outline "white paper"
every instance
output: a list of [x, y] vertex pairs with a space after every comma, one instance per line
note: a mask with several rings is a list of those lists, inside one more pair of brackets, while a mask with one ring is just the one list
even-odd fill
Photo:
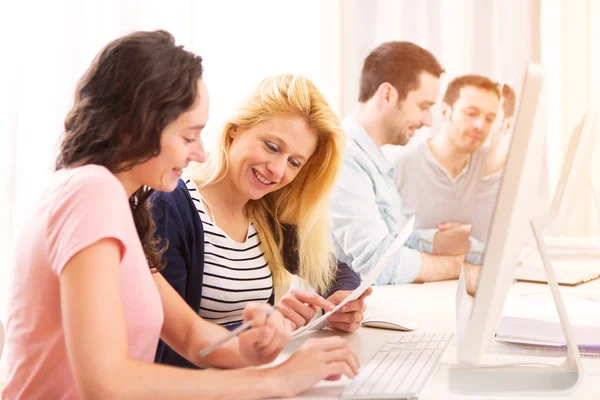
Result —
[[326, 323], [326, 319], [346, 304], [359, 298], [372, 284], [381, 273], [390, 261], [402, 247], [408, 239], [413, 229], [415, 216], [413, 216], [401, 231], [388, 249], [380, 259], [376, 265], [363, 279], [360, 286], [357, 288], [332, 310], [324, 314], [319, 318], [293, 332], [292, 338], [308, 330], [322, 329]]

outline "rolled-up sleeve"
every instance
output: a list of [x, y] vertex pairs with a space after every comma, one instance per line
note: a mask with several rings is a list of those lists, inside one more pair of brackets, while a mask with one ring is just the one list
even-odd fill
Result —
[[465, 257], [465, 261], [477, 265], [481, 265], [483, 260], [483, 256], [485, 251], [485, 244], [472, 237], [469, 238], [470, 244], [469, 250]]
[[[435, 234], [440, 230], [436, 229], [415, 229], [408, 240], [408, 247], [428, 254], [433, 254], [433, 246], [435, 238]], [[483, 255], [485, 250], [485, 244], [470, 236], [469, 240], [470, 244], [468, 252], [465, 256], [465, 261], [473, 264], [480, 265], [482, 264]]]

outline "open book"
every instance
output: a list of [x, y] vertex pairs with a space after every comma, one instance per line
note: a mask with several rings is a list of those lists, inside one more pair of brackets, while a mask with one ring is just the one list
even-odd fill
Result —
[[[549, 294], [543, 293], [535, 293], [525, 295], [509, 296], [506, 301], [502, 318], [500, 320], [496, 333], [496, 340], [509, 343], [549, 347], [565, 347], [565, 341], [554, 302]], [[570, 323], [571, 323], [575, 339], [580, 349], [595, 350], [600, 351], [600, 294], [591, 293], [565, 294], [563, 298]]]

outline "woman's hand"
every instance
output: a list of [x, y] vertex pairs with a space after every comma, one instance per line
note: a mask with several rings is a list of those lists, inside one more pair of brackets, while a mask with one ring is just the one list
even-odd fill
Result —
[[351, 379], [357, 376], [360, 367], [358, 359], [354, 352], [350, 349], [346, 340], [339, 337], [327, 337], [329, 338], [309, 339], [285, 362], [271, 370], [271, 380], [279, 390], [278, 396], [290, 397], [310, 388], [323, 379], [336, 380], [345, 375]]
[[[365, 298], [372, 293], [372, 287], [369, 287], [359, 298], [346, 304], [339, 310], [328, 318], [329, 326], [334, 329], [346, 332], [352, 332], [357, 330], [360, 326], [361, 321], [364, 319], [364, 312], [366, 309]], [[335, 305], [337, 305], [343, 301], [353, 291], [337, 291], [327, 299], [327, 300]]]
[[293, 324], [280, 313], [276, 309], [267, 317], [267, 310], [271, 307], [267, 304], [249, 304], [244, 310], [244, 322], [252, 320], [252, 327], [239, 335], [239, 349], [242, 356], [247, 360], [249, 365], [255, 366], [271, 362], [278, 356], [281, 351], [287, 344], [291, 336], [293, 329]]
[[294, 288], [288, 291], [281, 299], [276, 308], [284, 317], [294, 323], [296, 329], [305, 325], [314, 317], [319, 308], [323, 308], [326, 312], [333, 309], [334, 305], [317, 294]]

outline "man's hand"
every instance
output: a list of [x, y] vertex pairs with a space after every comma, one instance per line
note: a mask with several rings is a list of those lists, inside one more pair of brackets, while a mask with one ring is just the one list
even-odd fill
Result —
[[439, 232], [436, 233], [434, 237], [433, 250], [433, 255], [441, 255], [454, 256], [463, 255], [468, 252], [470, 244], [469, 240], [471, 229], [471, 224], [464, 224], [453, 222], [438, 225]]
[[466, 262], [463, 264], [465, 283], [467, 292], [469, 295], [474, 297], [476, 293], [479, 281], [479, 277], [481, 272], [481, 266], [472, 264]]
[[[372, 287], [369, 287], [359, 298], [346, 304], [339, 310], [328, 318], [329, 326], [334, 329], [347, 332], [352, 332], [357, 330], [360, 326], [360, 324], [364, 317], [364, 312], [366, 309], [365, 298], [372, 293]], [[336, 306], [343, 301], [353, 291], [337, 291], [328, 298], [327, 300]]]

